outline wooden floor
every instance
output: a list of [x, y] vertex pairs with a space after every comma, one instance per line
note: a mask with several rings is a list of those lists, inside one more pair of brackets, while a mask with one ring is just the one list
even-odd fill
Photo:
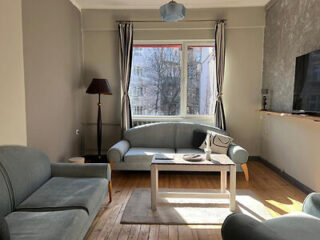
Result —
[[[144, 172], [113, 172], [112, 178], [113, 184], [113, 201], [109, 205], [106, 201], [87, 234], [86, 240], [112, 240], [159, 239], [181, 240], [196, 239], [203, 240], [216, 239], [221, 239], [220, 229], [221, 225], [141, 225], [124, 225], [120, 224], [121, 217], [127, 202], [134, 188], [143, 187], [150, 187], [150, 173]], [[250, 183], [245, 182], [243, 173], [237, 173], [237, 189], [251, 189], [260, 199], [273, 216], [277, 216], [296, 211], [301, 211], [303, 201], [306, 195], [268, 168], [258, 162], [253, 161], [248, 163], [250, 175]], [[160, 173], [159, 182], [159, 187], [170, 188], [219, 188], [219, 174], [197, 173]]]

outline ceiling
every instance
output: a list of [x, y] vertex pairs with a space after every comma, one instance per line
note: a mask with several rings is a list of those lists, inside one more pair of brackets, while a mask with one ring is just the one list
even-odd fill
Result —
[[[69, 0], [80, 9], [158, 9], [162, 5], [170, 1], [168, 0]], [[184, 4], [186, 8], [209, 8], [232, 7], [245, 7], [264, 6], [271, 0], [175, 0], [180, 3]]]

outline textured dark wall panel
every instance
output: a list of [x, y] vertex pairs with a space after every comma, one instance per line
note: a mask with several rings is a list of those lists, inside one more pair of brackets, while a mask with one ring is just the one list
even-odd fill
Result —
[[264, 51], [263, 87], [271, 90], [271, 107], [273, 111], [278, 111], [291, 112], [292, 108], [295, 68], [295, 63], [296, 57], [315, 50], [320, 49], [320, 0], [278, 0], [271, 8], [267, 10]]

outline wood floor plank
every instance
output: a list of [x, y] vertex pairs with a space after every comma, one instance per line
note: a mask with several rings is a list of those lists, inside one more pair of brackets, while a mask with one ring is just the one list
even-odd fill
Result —
[[150, 229], [150, 225], [141, 225], [139, 234], [138, 239], [139, 240], [148, 240]]
[[168, 240], [169, 236], [169, 226], [167, 225], [160, 225], [159, 230], [159, 240]]
[[122, 225], [119, 235], [117, 240], [127, 240], [129, 238], [130, 232], [132, 226], [130, 225], [124, 224], [126, 225]]
[[158, 240], [159, 236], [159, 225], [151, 225], [150, 228], [149, 236], [149, 240]]
[[178, 234], [179, 240], [191, 240], [192, 238], [192, 232], [189, 226], [185, 225], [179, 225], [178, 228]]
[[131, 230], [129, 235], [128, 240], [137, 240], [139, 235], [140, 229], [140, 225], [132, 225]]
[[168, 235], [169, 233], [168, 238], [170, 240], [178, 240], [178, 226], [176, 225], [169, 225], [168, 230]]
[[[106, 200], [89, 230], [84, 240], [116, 240], [135, 240], [139, 239], [160, 240], [186, 240], [190, 239], [197, 240], [207, 240], [214, 239], [221, 240], [221, 225], [194, 225], [190, 226], [184, 225], [133, 225], [120, 223], [125, 206], [135, 188], [150, 188], [150, 172], [113, 172], [113, 201], [110, 203]], [[261, 201], [274, 217], [295, 211], [301, 211], [303, 201], [306, 195], [276, 173], [259, 162], [252, 161], [248, 163], [250, 175], [250, 182], [246, 182], [242, 173], [237, 173], [237, 189], [250, 189], [258, 196]], [[219, 188], [220, 184], [220, 178], [219, 174], [203, 173], [180, 173], [166, 172], [160, 174], [159, 185], [164, 188]]]
[[207, 240], [208, 238], [208, 231], [205, 229], [195, 229], [195, 231], [197, 235], [198, 240]]

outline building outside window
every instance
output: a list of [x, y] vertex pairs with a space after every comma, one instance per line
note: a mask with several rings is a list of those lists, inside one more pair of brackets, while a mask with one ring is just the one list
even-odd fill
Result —
[[133, 114], [136, 115], [143, 115], [144, 111], [144, 107], [142, 106], [134, 106], [133, 109]]
[[129, 92], [131, 99], [131, 104], [133, 111], [133, 119], [135, 116], [154, 117], [186, 118], [189, 117], [211, 117], [214, 113], [216, 95], [215, 50], [213, 42], [196, 42], [180, 41], [176, 43], [175, 42], [156, 44], [152, 43], [134, 44], [133, 52], [135, 53], [133, 57], [131, 78]]
[[142, 48], [137, 47], [137, 49], [136, 47], [133, 51], [133, 55], [137, 57], [140, 56], [142, 56]]

